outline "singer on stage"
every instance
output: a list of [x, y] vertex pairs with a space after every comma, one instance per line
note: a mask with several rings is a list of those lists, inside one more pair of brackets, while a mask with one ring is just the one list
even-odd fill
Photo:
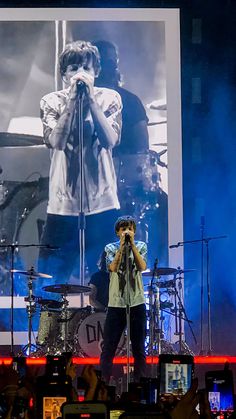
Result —
[[[135, 219], [130, 216], [123, 216], [118, 218], [115, 224], [115, 232], [119, 238], [119, 241], [105, 245], [107, 267], [110, 273], [109, 297], [108, 308], [104, 329], [104, 339], [101, 357], [101, 370], [103, 379], [108, 383], [111, 375], [113, 359], [122, 334], [126, 326], [126, 312], [127, 306], [130, 307], [130, 335], [134, 360], [134, 380], [138, 382], [141, 377], [145, 377], [146, 371], [145, 343], [146, 331], [146, 311], [141, 271], [146, 270], [147, 247], [145, 243], [140, 241], [134, 241], [136, 226]], [[126, 262], [126, 246], [128, 246], [128, 264]], [[128, 288], [126, 282], [127, 276], [129, 281]], [[129, 271], [128, 276], [126, 270], [128, 265]]]
[[[112, 157], [112, 150], [120, 141], [122, 103], [119, 94], [112, 89], [95, 87], [93, 82], [100, 72], [100, 58], [97, 48], [89, 42], [83, 41], [76, 41], [67, 45], [59, 57], [60, 73], [63, 81], [66, 85], [65, 89], [47, 94], [41, 100], [40, 105], [45, 144], [51, 149], [51, 162], [49, 178], [49, 199], [47, 209], [47, 218], [42, 237], [41, 243], [60, 248], [56, 250], [41, 249], [39, 260], [40, 269], [44, 272], [50, 273], [54, 276], [57, 283], [67, 283], [79, 252], [78, 244], [78, 222], [80, 193], [82, 193], [83, 211], [86, 216], [86, 247], [97, 245], [100, 251], [106, 232], [102, 227], [103, 220], [113, 225], [119, 208], [116, 177]], [[78, 102], [83, 97], [83, 144], [83, 157], [84, 179], [83, 188], [80, 188], [79, 175], [80, 171], [79, 158], [79, 146], [78, 133], [80, 129], [78, 120], [75, 116]], [[94, 266], [99, 255], [90, 254], [90, 258], [94, 259]], [[88, 253], [85, 260], [89, 264]]]

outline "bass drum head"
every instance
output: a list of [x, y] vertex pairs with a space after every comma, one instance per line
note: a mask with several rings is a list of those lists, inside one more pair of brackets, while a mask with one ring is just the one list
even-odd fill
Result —
[[[17, 237], [17, 244], [39, 244], [45, 222], [46, 220], [47, 200], [43, 200], [36, 205], [28, 212], [26, 214], [22, 222], [19, 227]], [[32, 266], [36, 267], [38, 262], [39, 248], [31, 246], [33, 247], [26, 247], [18, 248], [18, 263], [21, 268], [27, 270]]]
[[[81, 321], [78, 325], [77, 331], [75, 337], [75, 354], [91, 357], [100, 357], [102, 349], [104, 334], [104, 327], [106, 315], [104, 312], [98, 312], [90, 315]], [[116, 355], [124, 355], [126, 347], [125, 346], [126, 340], [123, 332], [117, 350]]]

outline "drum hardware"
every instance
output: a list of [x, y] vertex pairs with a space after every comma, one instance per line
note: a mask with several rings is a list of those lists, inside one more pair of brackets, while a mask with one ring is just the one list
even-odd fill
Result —
[[0, 181], [0, 206], [3, 205], [9, 192], [3, 181]]
[[178, 270], [174, 268], [166, 267], [159, 267], [155, 270], [152, 270], [146, 271], [142, 273], [142, 276], [146, 276], [150, 277], [154, 275], [154, 279], [155, 278], [159, 276], [170, 275], [174, 274], [179, 271]]
[[[44, 245], [32, 244], [23, 244], [13, 243], [9, 244], [5, 243], [4, 244], [0, 244], [0, 249], [4, 248], [10, 251], [10, 263], [11, 269], [8, 271], [10, 271], [11, 281], [11, 297], [10, 318], [10, 332], [11, 336], [10, 353], [11, 356], [14, 356], [14, 273], [18, 272], [14, 268], [15, 256], [15, 252], [17, 248], [22, 247], [20, 248], [41, 247], [45, 247]], [[27, 271], [27, 274], [30, 278], [30, 271]], [[26, 274], [26, 271], [20, 271], [21, 273]], [[29, 335], [31, 341], [31, 330], [29, 334]], [[50, 244], [45, 246], [51, 248]], [[33, 269], [32, 273], [36, 273]]]
[[11, 270], [12, 273], [17, 273], [28, 276], [27, 277], [28, 292], [28, 296], [24, 299], [27, 304], [26, 308], [28, 317], [28, 341], [27, 345], [24, 346], [18, 356], [28, 354], [30, 357], [32, 352], [37, 349], [37, 346], [32, 344], [31, 336], [32, 328], [32, 318], [35, 312], [36, 308], [36, 302], [35, 298], [33, 294], [33, 280], [37, 278], [38, 277], [48, 278], [52, 278], [52, 276], [46, 274], [40, 273], [35, 272], [34, 267], [31, 267], [31, 269], [27, 271], [22, 271], [14, 269]]
[[162, 281], [161, 280], [154, 283], [158, 288], [171, 288], [175, 286], [175, 282], [174, 280]]
[[68, 323], [71, 319], [68, 307], [69, 306], [69, 302], [67, 298], [68, 294], [76, 294], [83, 293], [91, 291], [90, 287], [82, 285], [72, 284], [54, 284], [56, 285], [42, 287], [42, 289], [47, 292], [52, 292], [61, 294], [62, 301], [60, 302], [62, 303], [59, 316], [58, 322], [61, 323], [60, 334], [60, 340], [57, 346], [57, 354], [65, 352], [73, 352], [73, 345], [74, 345], [73, 341], [70, 341], [68, 333]]
[[160, 174], [158, 170], [158, 154], [153, 150], [149, 150], [145, 153], [125, 154], [119, 157], [114, 157], [114, 162], [117, 178], [118, 190], [121, 202], [125, 202], [130, 197], [136, 202], [141, 200], [141, 196], [143, 201], [143, 195], [147, 193], [147, 202], [149, 201], [148, 196], [149, 192], [155, 192], [159, 190]]
[[[187, 322], [195, 342], [197, 345], [197, 341], [191, 325], [192, 321], [188, 317], [181, 298], [182, 288], [182, 278], [180, 272], [185, 271], [178, 268], [177, 272], [175, 275], [175, 285], [173, 290], [174, 300], [174, 308], [171, 310], [175, 317], [175, 335], [179, 337], [178, 345], [179, 349], [178, 354], [192, 354], [191, 350], [189, 349], [187, 343], [183, 339], [183, 322]], [[188, 352], [186, 351], [188, 347]], [[177, 287], [176, 285], [177, 282]], [[177, 288], [178, 285], [178, 290]]]
[[23, 134], [12, 133], [4, 132], [0, 132], [0, 147], [20, 147], [27, 146], [44, 145], [43, 138], [39, 136]]
[[36, 302], [40, 305], [41, 305], [42, 308], [46, 310], [57, 310], [61, 309], [62, 305], [62, 302], [60, 301], [55, 300], [47, 299], [40, 297], [35, 297]]
[[[168, 347], [168, 353], [176, 353], [171, 343], [165, 340], [164, 329], [164, 319], [165, 321], [164, 313], [171, 315], [175, 315], [174, 309], [172, 308], [174, 304], [170, 301], [168, 301], [168, 297], [174, 294], [174, 291], [176, 283], [176, 277], [172, 280], [161, 280], [161, 276], [177, 274], [178, 270], [174, 268], [164, 267], [157, 267], [155, 262], [153, 270], [149, 271], [143, 273], [144, 277], [148, 277], [152, 276], [148, 289], [149, 299], [149, 309], [148, 313], [149, 317], [149, 336], [150, 336], [148, 352], [152, 357], [155, 354], [166, 353]], [[154, 280], [158, 277], [158, 281]], [[162, 289], [166, 289], [165, 291], [161, 291]]]

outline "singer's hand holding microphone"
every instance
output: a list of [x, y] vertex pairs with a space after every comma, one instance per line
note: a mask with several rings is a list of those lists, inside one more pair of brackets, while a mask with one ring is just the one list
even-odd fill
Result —
[[121, 243], [123, 246], [126, 242], [127, 243], [131, 245], [135, 244], [134, 243], [134, 232], [129, 230], [127, 230], [123, 232], [121, 238]]
[[83, 92], [86, 96], [90, 98], [94, 98], [94, 75], [90, 73], [82, 68], [72, 76], [70, 80], [71, 88], [71, 98], [77, 98], [79, 94]]

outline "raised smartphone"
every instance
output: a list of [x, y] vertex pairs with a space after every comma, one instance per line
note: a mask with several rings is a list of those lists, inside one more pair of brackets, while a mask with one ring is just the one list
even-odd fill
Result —
[[81, 419], [85, 418], [90, 419], [109, 419], [109, 414], [107, 406], [103, 403], [101, 402], [74, 402], [70, 403], [65, 403], [62, 407], [62, 419]]
[[166, 395], [173, 395], [179, 397], [185, 394], [188, 390], [190, 388], [194, 372], [194, 359], [192, 355], [161, 354], [159, 357], [159, 396]]
[[215, 371], [208, 371], [205, 375], [205, 383], [211, 410], [213, 412], [232, 412], [234, 409], [234, 394], [233, 375], [231, 370], [217, 370]]

